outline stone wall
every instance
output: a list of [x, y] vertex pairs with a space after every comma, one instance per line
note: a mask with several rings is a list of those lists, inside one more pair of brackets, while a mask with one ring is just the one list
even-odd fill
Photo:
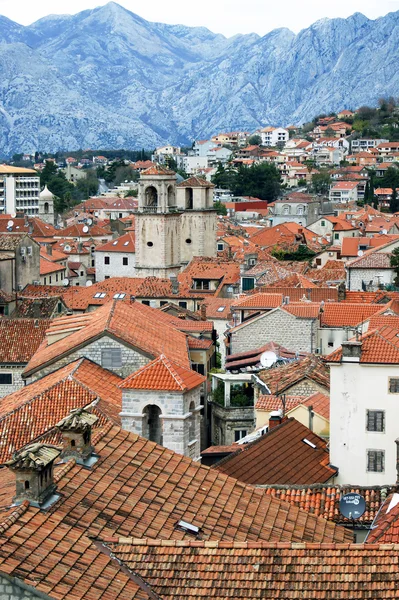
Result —
[[[364, 282], [367, 286], [367, 291], [377, 291], [380, 284], [392, 284], [394, 279], [394, 273], [393, 269], [367, 269], [349, 268], [347, 276], [347, 289], [350, 291], [363, 291], [362, 282]], [[369, 288], [369, 282], [372, 281], [372, 284]]]
[[310, 379], [305, 378], [296, 384], [292, 386], [286, 390], [284, 390], [284, 394], [288, 395], [309, 396], [317, 392], [320, 392], [324, 394], [329, 394], [329, 390]]
[[12, 393], [22, 388], [25, 384], [22, 378], [22, 374], [24, 367], [12, 365], [13, 366], [5, 365], [0, 365], [0, 373], [12, 373], [12, 385], [0, 385], [0, 398]]
[[231, 335], [231, 354], [246, 352], [264, 346], [267, 342], [272, 341], [281, 344], [286, 348], [293, 351], [299, 351], [312, 352], [316, 349], [317, 335], [317, 319], [304, 319], [298, 318], [278, 308], [248, 322], [234, 331]]
[[0, 574], [0, 600], [42, 600], [50, 597], [35, 590], [23, 582], [19, 582], [17, 579]]
[[223, 407], [213, 401], [210, 405], [211, 409], [211, 445], [232, 445], [235, 441], [235, 430], [245, 430], [249, 434], [255, 429], [255, 412], [254, 407]]

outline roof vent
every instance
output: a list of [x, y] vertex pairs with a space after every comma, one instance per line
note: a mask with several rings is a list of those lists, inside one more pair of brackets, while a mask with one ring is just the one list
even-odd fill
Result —
[[60, 497], [54, 493], [56, 489], [53, 474], [53, 468], [54, 462], [60, 453], [60, 449], [55, 446], [37, 443], [26, 447], [16, 452], [10, 460], [5, 463], [8, 468], [15, 473], [16, 479], [16, 494], [13, 500], [14, 504], [20, 504], [26, 500], [33, 506], [43, 508], [47, 508]]
[[176, 525], [176, 528], [187, 533], [189, 533], [193, 535], [198, 536], [200, 532], [200, 528], [190, 523], [180, 519]]
[[78, 464], [88, 467], [91, 467], [98, 459], [91, 444], [91, 440], [92, 426], [98, 421], [98, 417], [83, 408], [79, 408], [71, 411], [69, 415], [60, 421], [56, 426], [62, 432], [62, 449], [61, 456], [64, 461], [74, 458]]

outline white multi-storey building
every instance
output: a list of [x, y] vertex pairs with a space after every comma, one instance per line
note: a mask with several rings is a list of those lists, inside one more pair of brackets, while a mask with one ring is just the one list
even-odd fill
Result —
[[289, 130], [279, 127], [265, 127], [258, 132], [262, 140], [262, 146], [275, 146], [279, 143], [286, 143], [289, 139]]
[[22, 214], [38, 216], [49, 222], [54, 222], [53, 195], [45, 188], [42, 198], [40, 194], [40, 178], [38, 174], [35, 170], [7, 165], [0, 165], [0, 214]]

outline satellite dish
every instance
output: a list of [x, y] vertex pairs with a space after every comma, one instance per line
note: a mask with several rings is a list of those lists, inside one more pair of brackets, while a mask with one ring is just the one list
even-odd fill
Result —
[[93, 222], [92, 218], [88, 218], [87, 221], [87, 222], [89, 226], [93, 224]]
[[364, 252], [361, 250], [359, 250], [357, 254], [357, 256], [361, 257], [362, 255], [363, 257]]
[[62, 285], [65, 286], [65, 287], [69, 285], [69, 280], [70, 279], [66, 278], [62, 281]]
[[12, 213], [11, 216], [13, 219], [16, 218], [16, 213]]
[[86, 233], [89, 231], [89, 228], [86, 224], [83, 228], [83, 232]]
[[11, 227], [9, 228], [13, 227], [14, 223], [14, 222], [13, 220], [9, 220], [7, 224], [7, 227]]
[[92, 286], [93, 282], [91, 280], [87, 280], [86, 283], [86, 287], [88, 287]]
[[364, 513], [366, 509], [366, 504], [364, 498], [360, 495], [356, 493], [349, 493], [341, 497], [339, 504], [339, 508], [342, 515], [347, 518], [352, 520], [360, 518]]
[[386, 235], [387, 234], [387, 230], [385, 229], [383, 229], [382, 232], [382, 234]]
[[71, 250], [71, 248], [68, 244], [64, 246], [64, 250], [67, 252], [70, 252]]
[[266, 351], [261, 355], [260, 360], [261, 366], [265, 368], [270, 368], [277, 360], [277, 356], [274, 352], [270, 351]]

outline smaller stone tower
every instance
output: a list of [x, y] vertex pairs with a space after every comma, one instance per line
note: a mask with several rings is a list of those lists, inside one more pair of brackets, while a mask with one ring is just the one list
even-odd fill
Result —
[[54, 196], [50, 190], [48, 189], [46, 185], [39, 195], [39, 211], [38, 216], [44, 221], [54, 226]]

